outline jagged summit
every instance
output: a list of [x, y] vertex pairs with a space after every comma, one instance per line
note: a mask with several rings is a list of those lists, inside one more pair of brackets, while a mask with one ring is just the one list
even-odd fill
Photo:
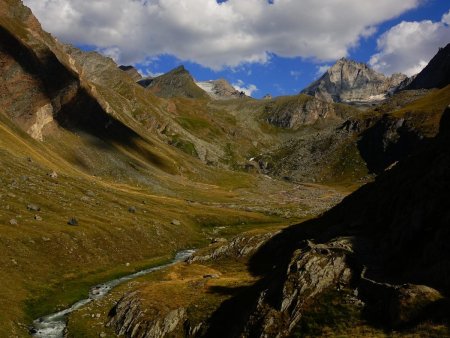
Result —
[[243, 96], [243, 94], [231, 85], [227, 80], [223, 79], [218, 79], [216, 80], [204, 81], [196, 82], [197, 86], [198, 86], [208, 93], [212, 98], [217, 99], [229, 99], [238, 98]]
[[181, 65], [177, 67], [168, 72], [167, 74], [187, 74], [191, 75], [190, 74], [186, 69], [184, 66], [185, 65]]
[[423, 89], [438, 88], [442, 88], [449, 84], [450, 84], [450, 43], [444, 47], [439, 49], [438, 53], [434, 56], [427, 66], [420, 72], [406, 89]]
[[404, 74], [393, 74], [390, 78], [371, 69], [367, 64], [358, 62], [345, 58], [341, 58], [316, 81], [302, 91], [302, 93], [318, 97], [326, 101], [343, 102], [370, 102], [383, 100], [387, 94], [395, 89], [401, 82], [407, 78]]

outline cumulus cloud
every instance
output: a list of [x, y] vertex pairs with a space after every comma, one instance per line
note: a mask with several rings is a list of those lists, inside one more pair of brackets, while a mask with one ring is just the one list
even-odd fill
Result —
[[450, 10], [449, 12], [443, 15], [442, 22], [448, 25], [450, 25]]
[[400, 1], [384, 0], [371, 1], [351, 0], [332, 1], [328, 0], [304, 0], [300, 1], [284, 0], [229, 0], [219, 3], [214, 0], [23, 0], [31, 8], [46, 29], [65, 42], [97, 46], [101, 50], [111, 51], [120, 63], [137, 63], [149, 56], [169, 54], [181, 59], [195, 62], [214, 69], [237, 66], [247, 63], [266, 63], [272, 53], [285, 57], [301, 57], [327, 61], [346, 56], [349, 48], [356, 46], [361, 38], [373, 34], [377, 24], [397, 16], [410, 9], [418, 6], [420, 0], [404, 0]]
[[239, 79], [237, 82], [232, 84], [233, 87], [237, 90], [241, 92], [243, 92], [248, 96], [252, 96], [252, 94], [258, 90], [257, 86], [253, 84], [249, 84], [247, 86], [243, 81]]
[[377, 42], [378, 52], [371, 57], [369, 64], [379, 71], [388, 74], [400, 72], [410, 76], [418, 73], [427, 65], [430, 60], [437, 52], [439, 47], [443, 47], [450, 42], [450, 11], [442, 17], [441, 22], [433, 22], [428, 20], [417, 22], [403, 22], [393, 27], [381, 36]]
[[321, 77], [331, 66], [327, 64], [325, 65], [320, 65], [316, 67], [316, 77]]

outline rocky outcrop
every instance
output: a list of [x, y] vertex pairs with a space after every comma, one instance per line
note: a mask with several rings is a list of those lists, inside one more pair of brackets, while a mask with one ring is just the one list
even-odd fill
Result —
[[131, 338], [159, 338], [173, 335], [175, 331], [187, 332], [188, 333], [195, 330], [187, 327], [186, 316], [186, 311], [183, 307], [155, 315], [153, 320], [143, 320], [146, 316], [146, 310], [142, 308], [137, 292], [131, 292], [124, 296], [110, 312], [110, 320], [107, 325], [113, 328], [118, 335], [124, 335]]
[[392, 327], [399, 327], [411, 323], [424, 316], [429, 307], [444, 298], [440, 292], [426, 285], [417, 285], [408, 283], [399, 285], [376, 281], [365, 276], [366, 268], [364, 268], [359, 281], [358, 292], [363, 299], [368, 303], [367, 310], [380, 320], [388, 324]]
[[364, 103], [381, 101], [385, 98], [387, 94], [395, 90], [398, 85], [408, 77], [402, 74], [393, 74], [390, 78], [369, 68], [366, 64], [357, 62], [343, 58], [338, 61], [329, 69], [316, 81], [303, 90], [302, 93], [319, 97], [324, 100], [331, 102], [360, 102]]
[[450, 84], [450, 43], [444, 47], [439, 49], [438, 53], [434, 56], [427, 66], [415, 77], [411, 84], [409, 84], [405, 89], [419, 89], [442, 88]]
[[[111, 310], [109, 314], [110, 319], [106, 326], [112, 327], [116, 334], [132, 338], [160, 338], [169, 336], [174, 337], [198, 337], [205, 333], [209, 324], [207, 321], [199, 321], [198, 318], [192, 318], [189, 309], [189, 302], [180, 307], [180, 305], [174, 306], [172, 304], [156, 308], [155, 306], [147, 307], [142, 305], [142, 297], [139, 290], [132, 291], [123, 296]], [[228, 259], [235, 260], [247, 258], [257, 251], [263, 244], [273, 236], [273, 233], [264, 233], [262, 234], [255, 234], [239, 235], [228, 241], [222, 238], [213, 239], [210, 246], [197, 252], [188, 258], [185, 264], [197, 264], [205, 263], [214, 264], [215, 260]], [[202, 285], [206, 280], [220, 278], [220, 274], [216, 273], [205, 274], [196, 281], [192, 280], [187, 283]]]
[[339, 285], [344, 285], [349, 283], [352, 273], [347, 263], [347, 254], [351, 252], [351, 245], [346, 238], [339, 238], [327, 244], [315, 244], [310, 241], [303, 242], [299, 249], [295, 251], [286, 271], [286, 277], [281, 289], [281, 295], [276, 307], [269, 299], [271, 289], [261, 292], [255, 311], [249, 319], [248, 324], [244, 331], [244, 337], [269, 337], [274, 336], [281, 337], [288, 336], [292, 330], [298, 323], [302, 316], [305, 306], [321, 293], [330, 288], [334, 288]]
[[242, 97], [241, 92], [235, 89], [227, 80], [223, 79], [216, 80], [196, 82], [196, 84], [206, 92], [214, 99], [220, 100], [233, 99]]
[[[0, 105], [4, 113], [32, 137], [42, 141], [47, 131], [55, 127], [54, 116], [60, 111], [62, 106], [72, 99], [80, 86], [75, 75], [58, 60], [56, 44], [51, 37], [42, 31], [39, 24], [28, 9], [24, 7], [15, 7], [2, 2], [0, 8], [1, 15], [0, 20]], [[21, 14], [20, 18], [28, 25], [34, 29], [33, 33], [20, 34], [16, 30], [15, 21], [19, 11]]]
[[296, 130], [302, 126], [311, 125], [320, 120], [328, 119], [336, 117], [335, 109], [333, 103], [328, 102], [312, 97], [304, 95], [299, 95], [299, 96], [279, 98], [270, 101], [265, 107], [265, 113], [267, 122], [277, 127]]
[[219, 241], [215, 246], [213, 242], [211, 249], [210, 247], [205, 251], [200, 252], [193, 255], [188, 259], [187, 263], [198, 263], [212, 261], [225, 257], [232, 258], [240, 258], [248, 256], [257, 251], [257, 249], [273, 236], [275, 233], [267, 233], [263, 234], [250, 236], [238, 236], [229, 241]]
[[395, 88], [394, 93], [407, 89], [408, 89], [408, 87], [415, 79], [417, 75], [416, 73], [415, 75], [406, 78]]

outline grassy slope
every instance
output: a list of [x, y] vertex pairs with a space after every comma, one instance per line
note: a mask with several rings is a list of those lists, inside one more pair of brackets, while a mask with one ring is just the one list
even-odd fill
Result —
[[[179, 248], [201, 245], [214, 236], [229, 236], [252, 227], [292, 222], [303, 212], [308, 212], [308, 207], [277, 195], [266, 197], [266, 193], [288, 193], [291, 188], [289, 184], [205, 166], [198, 160], [174, 149], [157, 140], [136, 139], [132, 146], [104, 140], [82, 132], [59, 129], [42, 143], [33, 140], [5, 117], [0, 115], [0, 142], [2, 174], [0, 221], [2, 225], [0, 239], [2, 285], [8, 285], [0, 291], [6, 306], [2, 308], [0, 334], [5, 335], [12, 333], [24, 334], [26, 325], [32, 319], [72, 303], [86, 293], [89, 286], [118, 275], [130, 272], [168, 258]], [[173, 161], [177, 174], [155, 167], [141, 153], [145, 149]], [[76, 216], [80, 225], [74, 228], [67, 225], [68, 217]], [[32, 213], [25, 207], [30, 203], [38, 204], [42, 210]], [[279, 218], [286, 210], [295, 217], [290, 220]], [[54, 170], [59, 174], [57, 179], [50, 178], [47, 174]], [[173, 219], [181, 220], [182, 226], [172, 224]], [[130, 206], [136, 207], [136, 214], [127, 211]], [[12, 218], [17, 219], [17, 225], [8, 224]], [[42, 217], [42, 221], [34, 220], [35, 215]], [[321, 189], [305, 188], [313, 191]]]
[[[27, 46], [38, 53], [51, 51], [73, 73], [80, 75], [82, 89], [88, 93], [79, 99], [88, 100], [77, 110], [76, 114], [95, 114], [100, 120], [109, 115], [114, 118], [119, 129], [132, 136], [127, 139], [102, 131], [102, 126], [69, 125], [65, 128], [54, 127], [44, 143], [33, 140], [1, 113], [0, 124], [1, 175], [0, 238], [1, 298], [4, 304], [0, 312], [0, 336], [14, 334], [23, 335], [30, 320], [74, 302], [93, 284], [168, 258], [179, 248], [202, 245], [208, 237], [216, 235], [218, 226], [226, 226], [225, 233], [232, 234], [245, 228], [286, 221], [270, 214], [261, 201], [261, 213], [245, 209], [253, 203], [237, 201], [237, 189], [247, 189], [249, 196], [258, 196], [269, 185], [275, 190], [283, 189], [284, 185], [268, 181], [263, 183], [255, 177], [206, 167], [199, 161], [169, 146], [153, 133], [155, 125], [166, 122], [162, 102], [122, 76], [113, 63], [102, 60], [92, 63], [97, 72], [89, 72], [89, 62], [84, 63], [83, 56], [75, 53], [70, 57], [49, 36], [42, 33], [39, 42], [26, 31], [21, 30], [17, 20], [28, 20], [29, 12], [19, 6], [23, 17], [2, 17], [1, 22]], [[66, 224], [69, 217], [77, 217], [80, 226], [71, 227]], [[29, 211], [26, 206], [31, 203], [37, 204], [41, 211]], [[57, 179], [50, 178], [47, 174], [54, 170], [59, 174]], [[92, 100], [101, 104], [93, 110]], [[173, 224], [172, 219], [181, 220], [181, 225]], [[131, 206], [136, 208], [135, 214], [128, 211]], [[42, 217], [41, 221], [35, 220], [35, 215]], [[9, 223], [15, 218], [17, 225]]]
[[[69, 326], [70, 337], [75, 337], [81, 333], [96, 336], [103, 332], [108, 333], [108, 337], [114, 337], [115, 335], [112, 329], [104, 325], [108, 320], [108, 312], [124, 294], [130, 291], [137, 291], [139, 300], [146, 311], [143, 317], [150, 321], [159, 313], [166, 314], [170, 311], [180, 308], [185, 308], [192, 328], [201, 322], [206, 322], [222, 303], [238, 293], [243, 293], [258, 281], [257, 277], [251, 275], [246, 267], [248, 257], [222, 257], [216, 260], [203, 263], [195, 263], [191, 264], [181, 263], [167, 269], [140, 278], [120, 286], [104, 299], [76, 312], [70, 317]], [[242, 237], [259, 235], [269, 231], [274, 232], [280, 228], [276, 226], [251, 231], [241, 235]], [[217, 243], [199, 252], [205, 253], [218, 247]], [[219, 278], [205, 278], [206, 275], [215, 275]], [[176, 332], [179, 336], [183, 336], [183, 332]], [[92, 313], [101, 315], [92, 317]]]
[[[205, 242], [207, 237], [214, 236], [217, 226], [228, 226], [226, 233], [232, 234], [246, 227], [259, 226], [265, 223], [284, 222], [278, 217], [239, 209], [228, 204], [236, 199], [236, 189], [255, 186], [249, 195], [257, 195], [259, 188], [254, 177], [247, 175], [237, 175], [218, 170], [204, 171], [205, 182], [194, 182], [181, 176], [172, 176], [156, 170], [157, 174], [152, 179], [160, 184], [153, 193], [152, 187], [120, 181], [110, 176], [91, 176], [78, 169], [49, 149], [33, 140], [5, 121], [0, 128], [0, 140], [2, 175], [0, 221], [2, 284], [9, 287], [2, 288], [2, 298], [8, 306], [3, 307], [0, 315], [4, 324], [0, 329], [5, 334], [18, 328], [9, 325], [12, 318], [21, 318], [22, 322], [74, 301], [91, 285], [117, 274], [121, 274], [152, 263], [155, 257], [167, 258], [180, 248], [200, 245]], [[80, 226], [72, 227], [67, 225], [68, 217], [76, 216]], [[30, 202], [39, 205], [41, 211], [28, 211], [27, 206]], [[59, 173], [58, 179], [52, 179], [47, 174], [53, 170]], [[131, 205], [137, 209], [136, 214], [127, 211]], [[181, 220], [182, 226], [172, 224], [173, 219]], [[8, 224], [11, 219], [17, 219], [18, 225]], [[42, 221], [34, 220], [35, 215], [42, 217]], [[22, 317], [25, 308], [29, 317]], [[126, 262], [134, 263], [127, 268]], [[233, 231], [233, 225], [240, 226]], [[162, 190], [170, 192], [163, 195]]]
[[435, 89], [427, 91], [403, 91], [398, 93], [381, 105], [371, 110], [366, 111], [357, 118], [361, 120], [375, 118], [379, 117], [385, 114], [395, 119], [403, 118], [411, 122], [411, 125], [426, 137], [434, 137], [437, 133], [442, 113], [450, 102], [450, 85], [440, 89]]

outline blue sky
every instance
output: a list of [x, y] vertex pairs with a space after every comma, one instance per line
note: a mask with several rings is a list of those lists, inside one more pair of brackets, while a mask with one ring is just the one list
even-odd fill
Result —
[[438, 48], [450, 42], [450, 3], [442, 0], [403, 0], [399, 2], [388, 0], [367, 1], [353, 0], [332, 1], [328, 0], [304, 0], [295, 2], [287, 0], [229, 0], [219, 4], [212, 0], [90, 0], [25, 0], [46, 29], [63, 41], [71, 43], [85, 50], [96, 50], [115, 59], [118, 63], [135, 65], [142, 73], [152, 75], [163, 73], [183, 64], [198, 81], [224, 78], [240, 89], [246, 90], [258, 98], [270, 93], [274, 96], [296, 94], [320, 75], [330, 65], [343, 56], [369, 64], [382, 73], [402, 72], [411, 75], [419, 71], [436, 52]]

